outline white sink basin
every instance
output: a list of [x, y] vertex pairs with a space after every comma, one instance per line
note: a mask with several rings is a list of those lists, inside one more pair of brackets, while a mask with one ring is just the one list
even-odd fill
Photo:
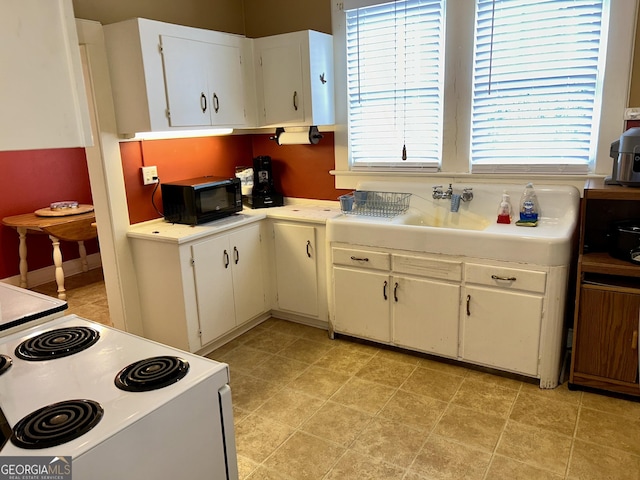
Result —
[[382, 182], [369, 182], [358, 186], [361, 190], [404, 192], [412, 193], [410, 208], [406, 213], [390, 219], [352, 215], [341, 215], [327, 221], [327, 239], [331, 242], [337, 242], [422, 252], [464, 256], [551, 266], [568, 265], [571, 258], [572, 241], [577, 225], [580, 195], [576, 187], [534, 185], [539, 203], [540, 215], [538, 227], [519, 227], [513, 223], [508, 225], [496, 223], [497, 212], [503, 191], [509, 192], [514, 212], [514, 222], [518, 217], [518, 203], [525, 184], [453, 184], [454, 192], [459, 193], [463, 187], [473, 187], [474, 200], [461, 204], [458, 212], [450, 212], [449, 200], [435, 200], [431, 198], [431, 186], [423, 184], [405, 184]]
[[395, 218], [392, 223], [398, 223], [404, 225], [409, 225], [427, 227], [433, 227], [446, 228], [481, 231], [486, 229], [490, 224], [489, 220], [479, 215], [468, 212], [456, 213], [439, 209], [431, 214], [421, 212], [415, 209], [411, 209], [408, 213]]

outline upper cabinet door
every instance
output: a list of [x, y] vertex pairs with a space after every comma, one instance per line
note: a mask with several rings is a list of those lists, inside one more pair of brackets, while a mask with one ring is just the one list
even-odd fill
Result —
[[92, 140], [87, 99], [84, 85], [80, 53], [71, 0], [3, 0], [0, 21], [0, 106], [0, 150], [17, 150], [87, 146], [92, 145]]
[[187, 39], [167, 36], [162, 35], [161, 40], [169, 118], [169, 122], [172, 127], [201, 126], [211, 125], [211, 118], [212, 102], [209, 96], [206, 65], [204, 63], [208, 56], [208, 44]]
[[335, 123], [333, 59], [333, 41], [331, 35], [310, 30], [302, 31], [254, 39], [257, 99], [259, 123], [263, 126], [294, 126], [331, 125]]
[[288, 45], [282, 45], [263, 49], [260, 53], [261, 57], [262, 81], [262, 93], [264, 100], [265, 124], [278, 124], [294, 122], [302, 124], [305, 118], [302, 64], [300, 45], [295, 43]]
[[206, 64], [208, 71], [207, 75], [209, 90], [209, 99], [211, 103], [211, 123], [215, 126], [241, 126], [245, 124], [245, 108], [241, 48], [236, 46], [213, 44], [208, 46], [207, 60]]
[[245, 84], [253, 86], [252, 80], [246, 81], [244, 77], [249, 70], [241, 64], [243, 56], [251, 55], [251, 43], [241, 36], [137, 18], [103, 26], [105, 37], [118, 131], [123, 136], [132, 136], [137, 132], [150, 132], [205, 128], [213, 126], [238, 128], [249, 126], [246, 119], [245, 96], [251, 93]]

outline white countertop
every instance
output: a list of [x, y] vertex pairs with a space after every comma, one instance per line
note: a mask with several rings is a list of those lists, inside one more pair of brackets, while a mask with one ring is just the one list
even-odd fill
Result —
[[225, 231], [262, 220], [267, 218], [325, 224], [328, 219], [337, 217], [341, 214], [339, 202], [301, 199], [287, 199], [286, 206], [257, 209], [243, 208], [242, 212], [211, 222], [195, 226], [170, 223], [162, 219], [156, 219], [132, 225], [127, 232], [128, 237], [133, 238], [160, 241], [170, 243], [181, 244], [214, 234], [221, 233]]

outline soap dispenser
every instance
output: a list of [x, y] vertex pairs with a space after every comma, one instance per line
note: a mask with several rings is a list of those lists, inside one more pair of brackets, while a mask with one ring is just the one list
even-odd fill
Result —
[[502, 196], [502, 200], [499, 206], [498, 210], [497, 219], [497, 223], [506, 224], [511, 224], [511, 212], [512, 212], [509, 195], [505, 191]]
[[520, 222], [527, 222], [535, 224], [538, 220], [538, 203], [536, 194], [532, 183], [528, 183], [525, 188], [520, 201]]

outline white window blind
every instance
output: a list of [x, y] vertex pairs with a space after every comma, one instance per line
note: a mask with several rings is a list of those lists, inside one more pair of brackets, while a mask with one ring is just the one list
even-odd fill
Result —
[[406, 0], [346, 10], [346, 51], [348, 118], [351, 164], [353, 168], [364, 167], [424, 168], [436, 170], [440, 164], [442, 145], [443, 82], [444, 68], [444, 0]]
[[501, 172], [586, 173], [595, 156], [602, 78], [598, 75], [602, 72], [603, 28], [603, 0], [477, 0], [471, 128], [471, 163], [473, 172]]

